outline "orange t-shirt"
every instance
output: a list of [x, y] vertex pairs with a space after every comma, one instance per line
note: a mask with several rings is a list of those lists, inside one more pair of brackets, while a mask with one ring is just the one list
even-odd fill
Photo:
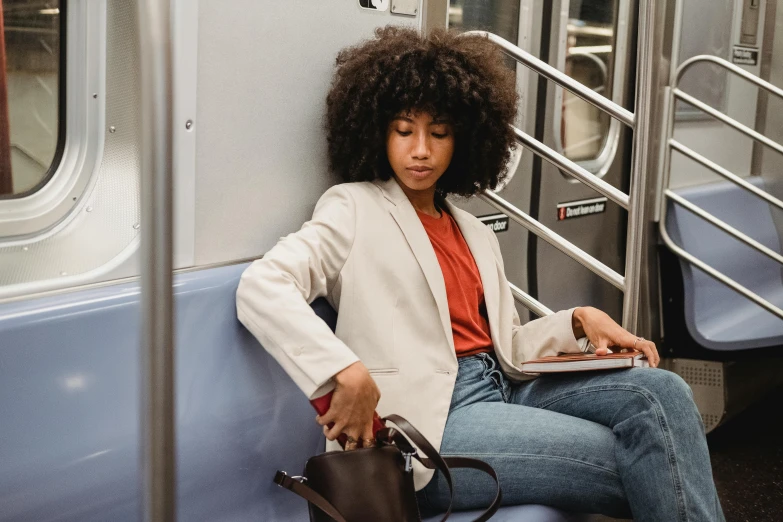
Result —
[[440, 218], [435, 218], [416, 211], [429, 237], [437, 257], [444, 278], [456, 355], [462, 357], [493, 350], [491, 336], [485, 306], [483, 286], [476, 263], [455, 221], [447, 212], [443, 211]]

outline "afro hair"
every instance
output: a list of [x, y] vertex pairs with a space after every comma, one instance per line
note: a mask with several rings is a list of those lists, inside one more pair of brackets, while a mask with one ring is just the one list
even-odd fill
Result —
[[346, 182], [387, 180], [393, 175], [386, 153], [386, 134], [389, 123], [402, 112], [423, 112], [448, 120], [453, 126], [455, 137], [455, 152], [449, 167], [438, 182], [437, 191], [444, 196], [450, 194], [470, 196], [496, 187], [507, 176], [506, 167], [515, 138], [511, 128], [516, 112], [518, 98], [513, 71], [506, 65], [500, 52], [485, 37], [460, 35], [442, 30], [434, 30], [425, 38], [412, 29], [388, 26], [377, 30], [374, 38], [343, 50], [338, 54], [336, 71], [327, 100], [326, 128], [330, 168]]

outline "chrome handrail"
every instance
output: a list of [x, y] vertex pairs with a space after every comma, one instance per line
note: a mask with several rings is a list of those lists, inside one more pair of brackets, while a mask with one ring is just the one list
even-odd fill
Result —
[[508, 282], [513, 296], [516, 300], [540, 317], [548, 316], [554, 314], [554, 311], [553, 311], [531, 296], [512, 283]]
[[623, 276], [550, 229], [493, 192], [489, 191], [479, 196], [485, 201], [497, 209], [509, 215], [509, 217], [533, 233], [612, 284], [621, 291], [625, 291], [626, 284]]
[[142, 519], [147, 522], [174, 522], [176, 518], [176, 468], [173, 297], [172, 293], [173, 241], [172, 117], [173, 61], [171, 26], [171, 1], [141, 0], [137, 4], [141, 78], [142, 145], [141, 150], [141, 306], [142, 322], [140, 374], [140, 465], [142, 504]]
[[[468, 35], [485, 37], [491, 42], [500, 48], [504, 53], [543, 76], [566, 89], [630, 127], [634, 127], [635, 119], [634, 114], [603, 96], [573, 79], [569, 76], [499, 36], [485, 31], [470, 31], [463, 34]], [[649, 0], [648, 3], [653, 3]]]
[[776, 96], [783, 99], [783, 89], [757, 77], [722, 58], [708, 55], [699, 55], [683, 62], [676, 70], [673, 76], [672, 86], [668, 88], [668, 99], [666, 137], [662, 144], [664, 148], [661, 176], [661, 191], [664, 197], [659, 198], [659, 231], [662, 239], [669, 249], [710, 276], [783, 320], [783, 309], [773, 304], [748, 288], [689, 253], [673, 241], [666, 229], [669, 199], [679, 205], [761, 253], [783, 265], [783, 256], [741, 232], [702, 208], [688, 201], [669, 189], [672, 151], [676, 151], [774, 206], [783, 210], [783, 201], [753, 185], [734, 173], [701, 155], [673, 138], [676, 107], [676, 100], [682, 100], [758, 142], [763, 144], [779, 153], [783, 154], [783, 146], [764, 135], [713, 108], [678, 88], [679, 82], [686, 71], [695, 64], [708, 62], [719, 66]]
[[594, 175], [576, 163], [517, 128], [511, 125], [518, 142], [526, 147], [537, 155], [548, 161], [576, 179], [600, 193], [616, 203], [624, 209], [628, 210], [629, 206], [629, 196], [600, 178]]
[[[512, 126], [518, 142], [563, 171], [607, 197], [629, 212], [626, 254], [625, 276], [621, 275], [549, 229], [490, 190], [482, 195], [483, 199], [499, 210], [507, 212], [512, 219], [557, 248], [624, 292], [623, 311], [623, 326], [631, 330], [636, 330], [638, 318], [638, 306], [640, 271], [638, 264], [641, 237], [645, 223], [642, 216], [647, 159], [646, 143], [650, 137], [649, 121], [652, 92], [650, 82], [653, 39], [649, 24], [654, 19], [655, 0], [641, 0], [639, 14], [639, 38], [637, 62], [637, 91], [635, 114], [568, 76], [562, 72], [499, 36], [485, 31], [471, 31], [463, 34], [483, 37], [499, 47], [504, 53], [626, 125], [634, 129], [634, 138], [631, 194], [626, 194], [517, 128]], [[529, 307], [531, 297], [525, 294], [516, 298]], [[543, 306], [536, 300], [534, 306]]]

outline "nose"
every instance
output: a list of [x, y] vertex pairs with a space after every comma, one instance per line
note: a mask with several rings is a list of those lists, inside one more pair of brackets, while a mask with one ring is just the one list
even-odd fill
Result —
[[412, 158], [417, 159], [427, 159], [430, 154], [430, 146], [429, 137], [427, 132], [417, 132], [415, 135], [413, 146], [411, 153]]

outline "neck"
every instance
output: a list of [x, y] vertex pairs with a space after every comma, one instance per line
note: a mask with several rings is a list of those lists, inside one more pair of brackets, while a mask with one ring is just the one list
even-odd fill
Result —
[[436, 189], [435, 185], [427, 189], [421, 190], [415, 190], [408, 187], [398, 179], [396, 181], [409, 200], [414, 208], [418, 211], [436, 218], [440, 217], [440, 213], [435, 204], [435, 193]]

